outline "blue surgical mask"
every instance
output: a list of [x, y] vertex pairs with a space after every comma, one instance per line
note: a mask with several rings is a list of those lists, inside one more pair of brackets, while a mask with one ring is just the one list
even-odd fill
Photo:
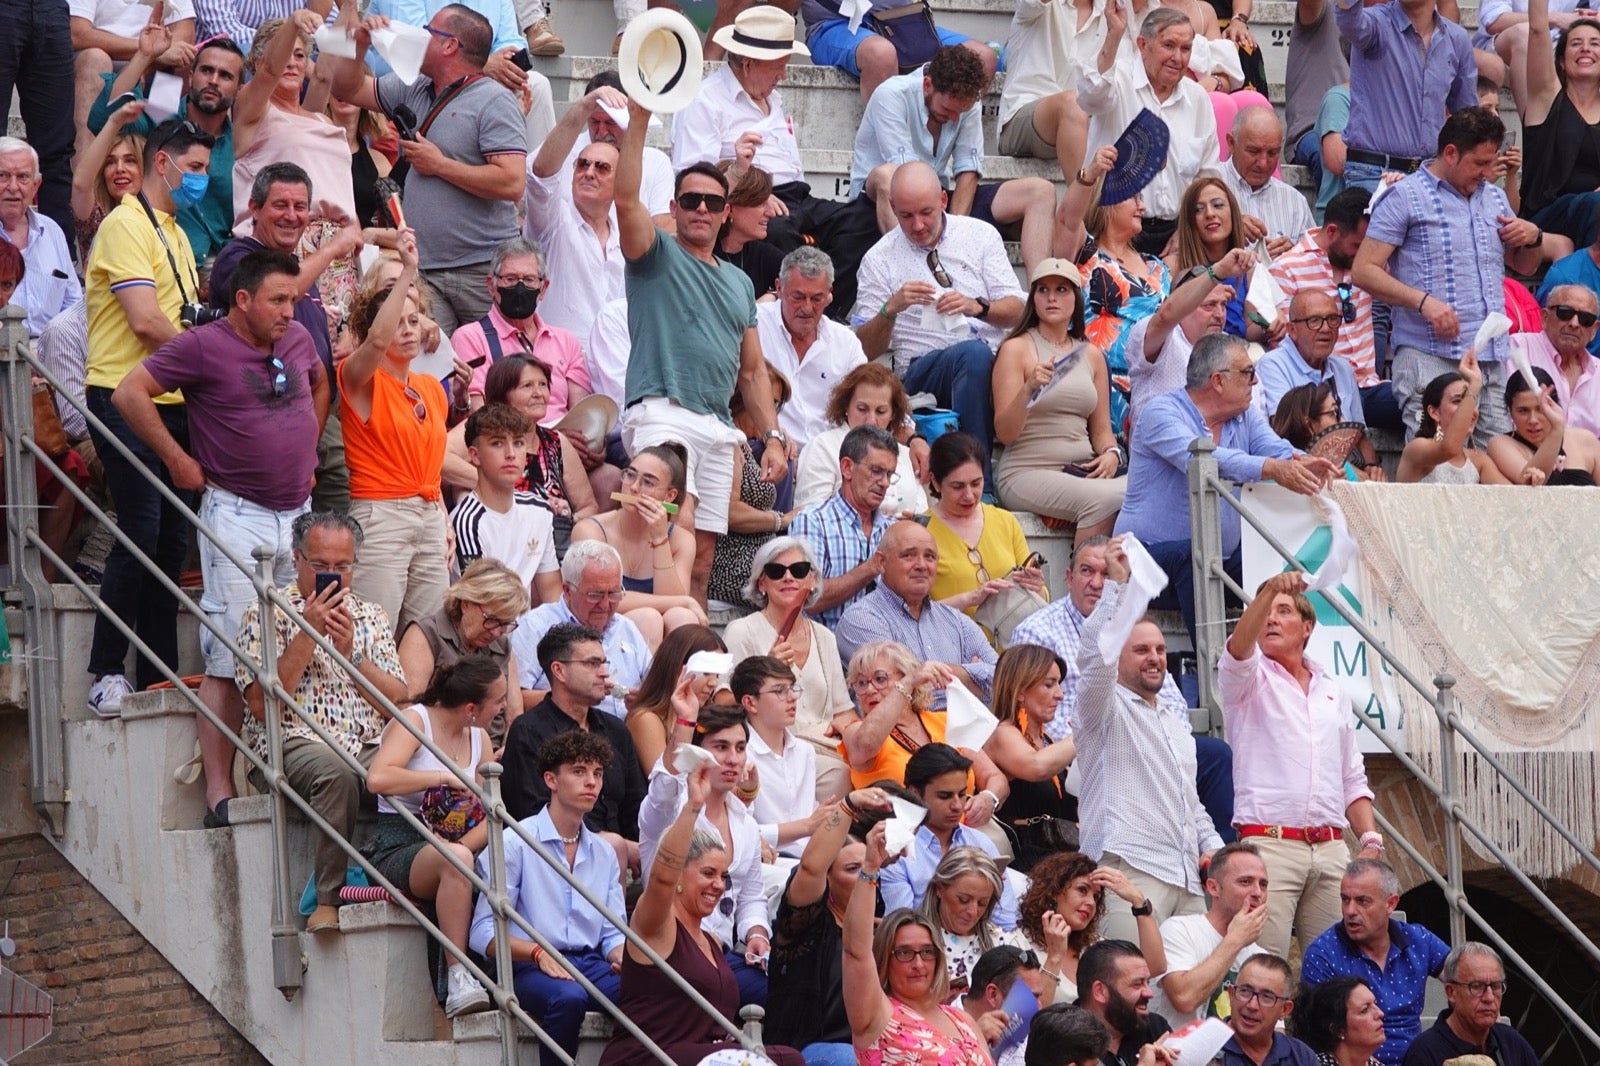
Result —
[[192, 207], [199, 204], [204, 198], [209, 188], [210, 176], [204, 172], [184, 172], [179, 185], [175, 188], [168, 186], [174, 204], [179, 208]]

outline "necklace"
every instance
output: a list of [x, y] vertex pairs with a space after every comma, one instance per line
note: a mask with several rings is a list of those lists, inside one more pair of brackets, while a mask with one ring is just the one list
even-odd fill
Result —
[[561, 836], [558, 829], [558, 836], [561, 842], [566, 845], [576, 845], [581, 838], [582, 828], [580, 823], [579, 831], [571, 837]]

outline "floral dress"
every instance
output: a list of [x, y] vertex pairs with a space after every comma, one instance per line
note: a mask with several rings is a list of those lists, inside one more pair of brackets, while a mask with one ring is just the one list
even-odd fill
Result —
[[919, 1015], [890, 995], [891, 1017], [871, 1047], [858, 1048], [858, 1062], [865, 1066], [992, 1066], [984, 1041], [974, 1032], [963, 1011], [944, 1005], [940, 1007], [961, 1035], [954, 1040], [933, 1028]]
[[1113, 429], [1123, 437], [1131, 392], [1126, 351], [1127, 335], [1135, 323], [1153, 315], [1170, 290], [1170, 275], [1164, 264], [1154, 256], [1142, 257], [1145, 269], [1142, 274], [1129, 271], [1122, 262], [1102, 249], [1097, 249], [1091, 262], [1085, 310], [1087, 339], [1104, 353], [1111, 380], [1111, 417]]

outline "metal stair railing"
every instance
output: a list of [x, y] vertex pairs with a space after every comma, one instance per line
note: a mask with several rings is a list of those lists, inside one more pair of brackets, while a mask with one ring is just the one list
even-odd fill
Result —
[[[29, 642], [40, 648], [21, 656], [27, 670], [33, 803], [57, 837], [62, 836], [68, 796], [60, 703], [60, 666], [53, 592], [39, 563], [45, 559], [172, 684], [176, 693], [215, 726], [265, 780], [273, 798], [274, 896], [272, 937], [275, 985], [290, 999], [300, 987], [303, 962], [293, 918], [296, 900], [288, 881], [287, 806], [292, 803], [318, 831], [326, 834], [434, 940], [487, 988], [499, 1009], [503, 1063], [515, 1063], [518, 1022], [569, 1066], [573, 1061], [518, 1004], [511, 978], [510, 927], [512, 923], [554, 959], [592, 996], [596, 1004], [665, 1066], [673, 1061], [516, 909], [505, 893], [504, 832], [508, 827], [718, 1025], [749, 1051], [760, 1050], [760, 1038], [723, 1015], [519, 822], [510, 818], [499, 795], [499, 764], [484, 763], [485, 788], [454, 767], [448, 755], [406, 718], [271, 584], [270, 551], [256, 548], [253, 565], [225, 543], [38, 361], [29, 344], [21, 310], [10, 305], [0, 312], [0, 411], [4, 414], [6, 509], [12, 581], [19, 585]], [[251, 657], [195, 604], [33, 440], [32, 379], [39, 376], [88, 421], [184, 518], [252, 582], [263, 620], [278, 609], [338, 664], [351, 680], [455, 774], [457, 781], [483, 803], [489, 824], [489, 880], [461, 861], [427, 825], [399, 804], [396, 809], [490, 904], [495, 916], [497, 978], [490, 978], [345, 838], [334, 830], [287, 781], [281, 770], [281, 726], [275, 705], [280, 702], [346, 762], [364, 783], [367, 771], [281, 686], [276, 669], [276, 628], [262, 624], [262, 657]], [[255, 676], [265, 695], [269, 756], [264, 760], [202, 701], [99, 596], [40, 536], [34, 460], [102, 526]]]
[[[1400, 679], [1431, 703], [1439, 732], [1440, 754], [1439, 781], [1418, 764], [1385, 728], [1356, 714], [1357, 719], [1378, 738], [1407, 772], [1433, 796], [1445, 820], [1443, 873], [1375, 807], [1379, 825], [1443, 892], [1450, 912], [1452, 946], [1464, 943], [1469, 917], [1507, 960], [1519, 970], [1538, 994], [1575, 1030], [1600, 1050], [1600, 1032], [1556, 991], [1467, 899], [1462, 863], [1462, 829], [1471, 834], [1596, 964], [1600, 964], [1600, 949], [1465, 810], [1459, 778], [1457, 739], [1465, 740], [1508, 786], [1573, 849], [1579, 860], [1600, 874], [1600, 858], [1548, 809], [1459, 716], [1452, 690], [1456, 679], [1441, 672], [1429, 686], [1410, 671], [1340, 597], [1324, 595], [1323, 600], [1351, 626]], [[1188, 475], [1196, 617], [1195, 643], [1202, 705], [1210, 711], [1213, 730], [1221, 725], [1221, 710], [1215, 682], [1217, 664], [1226, 641], [1225, 590], [1247, 602], [1254, 598], [1225, 572], [1219, 524], [1223, 506], [1231, 506], [1289, 566], [1309, 577], [1309, 572], [1254, 509], [1232, 494], [1236, 484], [1221, 478], [1213, 441], [1203, 436], [1191, 442]]]

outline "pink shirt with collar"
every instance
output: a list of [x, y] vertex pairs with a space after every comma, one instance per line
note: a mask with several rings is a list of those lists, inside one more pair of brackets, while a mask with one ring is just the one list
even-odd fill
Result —
[[1247, 659], [1237, 660], [1225, 651], [1218, 663], [1218, 682], [1228, 740], [1234, 751], [1233, 772], [1235, 787], [1234, 821], [1236, 825], [1347, 826], [1347, 806], [1359, 799], [1371, 797], [1347, 696], [1334, 678], [1309, 659], [1303, 661], [1311, 676], [1307, 690], [1280, 664], [1265, 657], [1256, 646]]
[[1600, 435], [1600, 361], [1586, 351], [1580, 355], [1580, 373], [1576, 386], [1570, 385], [1561, 365], [1559, 354], [1545, 332], [1512, 334], [1510, 341], [1512, 347], [1525, 351], [1532, 367], [1541, 368], [1550, 374], [1555, 384], [1557, 398], [1565, 412], [1567, 424]]
[[[549, 403], [541, 425], [552, 426], [570, 409], [569, 384], [579, 385], [586, 392], [592, 392], [590, 374], [577, 338], [567, 330], [547, 324], [537, 313], [534, 320], [535, 329], [531, 337], [535, 359], [550, 368], [551, 378]], [[458, 358], [468, 362], [491, 354], [481, 322], [475, 321], [459, 327], [451, 337], [451, 343]], [[519, 330], [502, 315], [498, 307], [491, 306], [489, 317], [499, 337], [503, 356], [526, 352], [526, 346], [519, 337]], [[471, 396], [482, 397], [491, 360], [486, 358], [484, 363], [475, 369], [468, 391]]]

